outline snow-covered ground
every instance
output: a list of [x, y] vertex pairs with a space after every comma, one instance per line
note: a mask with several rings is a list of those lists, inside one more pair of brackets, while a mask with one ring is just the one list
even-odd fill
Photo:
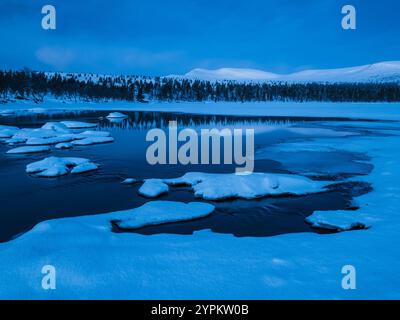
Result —
[[[160, 234], [149, 236], [132, 233], [111, 233], [111, 221], [124, 219], [124, 214], [99, 215], [42, 222], [32, 230], [14, 240], [0, 245], [0, 261], [2, 269], [0, 276], [0, 298], [49, 299], [86, 299], [90, 298], [125, 299], [318, 299], [400, 299], [400, 293], [400, 252], [398, 248], [400, 224], [399, 204], [400, 198], [400, 139], [398, 135], [399, 123], [380, 124], [375, 130], [395, 135], [387, 136], [357, 136], [311, 138], [305, 142], [291, 143], [298, 150], [322, 150], [327, 147], [346, 151], [368, 153], [375, 167], [370, 174], [356, 179], [371, 183], [375, 190], [356, 199], [359, 210], [349, 212], [368, 220], [369, 229], [325, 235], [310, 233], [300, 233], [258, 238], [253, 237], [237, 238], [232, 235], [218, 234], [205, 230], [189, 235]], [[286, 104], [260, 104], [166, 104], [134, 105], [133, 109], [206, 113], [251, 115], [324, 116], [372, 119], [400, 120], [399, 104]], [[41, 286], [43, 265], [54, 265], [57, 271], [57, 290], [43, 290]], [[341, 285], [343, 275], [341, 271], [344, 265], [353, 265], [356, 270], [357, 290], [344, 290]], [[200, 212], [189, 206], [180, 211], [179, 219], [187, 213], [196, 216], [210, 213], [211, 208], [202, 207]], [[154, 223], [154, 209], [151, 203], [140, 209], [140, 220], [148, 216], [150, 223]], [[158, 211], [157, 217], [167, 217], [171, 206], [154, 204]], [[110, 110], [111, 104], [105, 104], [98, 107]], [[124, 108], [116, 104], [114, 110], [129, 110]], [[132, 210], [130, 218], [134, 218], [137, 211]], [[362, 126], [368, 128], [368, 122]], [[163, 221], [157, 218], [156, 223]]]

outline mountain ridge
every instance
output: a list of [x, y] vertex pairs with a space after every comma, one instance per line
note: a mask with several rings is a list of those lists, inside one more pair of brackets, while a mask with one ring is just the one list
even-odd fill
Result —
[[194, 69], [183, 75], [171, 75], [166, 77], [197, 80], [212, 81], [235, 81], [244, 82], [248, 81], [265, 82], [289, 82], [294, 83], [299, 82], [303, 83], [308, 82], [348, 83], [349, 82], [400, 82], [400, 61], [387, 61], [377, 63], [359, 66], [331, 69], [315, 69], [305, 70], [288, 74], [280, 74], [256, 69], [236, 68], [205, 69], [199, 68]]

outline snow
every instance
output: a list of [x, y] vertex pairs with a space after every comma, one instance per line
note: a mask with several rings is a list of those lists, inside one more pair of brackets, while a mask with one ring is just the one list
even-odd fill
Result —
[[323, 187], [327, 186], [327, 182], [315, 181], [302, 176], [282, 174], [264, 173], [238, 174], [216, 174], [189, 172], [179, 178], [173, 179], [165, 179], [164, 182], [171, 185], [178, 185], [183, 184], [192, 186], [195, 196], [208, 200], [218, 200], [234, 198], [254, 199], [267, 196], [288, 195], [301, 195], [320, 192], [324, 191]]
[[198, 68], [191, 71], [182, 76], [171, 75], [167, 77], [211, 81], [221, 81], [225, 80], [232, 81], [258, 81], [302, 83], [318, 82], [329, 83], [360, 82], [400, 82], [400, 61], [389, 61], [360, 66], [334, 69], [306, 70], [289, 74], [279, 74], [253, 69], [223, 68], [214, 70], [202, 69]]
[[31, 138], [37, 138], [44, 139], [57, 137], [60, 134], [53, 130], [45, 129], [40, 129], [42, 128], [36, 129], [24, 128], [15, 133], [12, 137], [14, 139], [23, 139], [27, 140]]
[[[198, 202], [184, 203], [180, 202], [160, 201], [155, 202], [148, 202], [141, 207], [123, 212], [116, 213], [123, 219], [116, 224], [121, 228], [128, 229], [135, 229], [150, 225], [155, 225], [181, 221], [186, 221], [205, 217], [211, 214], [214, 210], [214, 206], [210, 204]], [[130, 218], [123, 218], [127, 216]]]
[[121, 118], [127, 118], [128, 116], [122, 113], [118, 112], [113, 112], [109, 114], [106, 118], [110, 119]]
[[363, 229], [371, 227], [370, 223], [363, 221], [363, 217], [356, 212], [352, 211], [339, 211], [316, 211], [310, 216], [305, 219], [305, 221], [315, 228], [320, 228], [339, 231], [346, 231], [356, 229]]
[[76, 140], [72, 141], [72, 144], [78, 146], [84, 146], [96, 144], [109, 143], [113, 142], [115, 140], [111, 137], [93, 136], [92, 137], [88, 137], [81, 140]]
[[81, 173], [97, 169], [97, 165], [91, 163], [88, 159], [67, 157], [63, 158], [53, 157], [49, 157], [37, 162], [32, 163], [27, 165], [26, 172], [30, 174], [34, 174], [38, 177], [56, 177], [68, 174], [69, 172], [74, 173]]
[[149, 198], [155, 198], [163, 194], [168, 193], [169, 189], [168, 185], [165, 183], [160, 179], [146, 179], [144, 183], [140, 188], [138, 191], [139, 194]]
[[12, 126], [10, 126], [0, 125], [0, 139], [7, 138], [8, 138], [12, 137], [15, 133], [19, 131], [19, 128]]
[[49, 152], [50, 150], [50, 148], [46, 146], [33, 146], [35, 147], [23, 146], [25, 147], [20, 147], [8, 150], [7, 153], [8, 154], [25, 154], [34, 153]]
[[84, 173], [96, 170], [98, 169], [98, 166], [96, 164], [89, 162], [84, 162], [86, 163], [79, 164], [74, 167], [71, 171], [72, 174], [77, 174]]
[[62, 121], [61, 123], [67, 127], [71, 129], [75, 129], [92, 128], [97, 127], [97, 124], [93, 123], [82, 122], [78, 121]]
[[108, 137], [110, 136], [110, 132], [102, 131], [85, 131], [83, 132], [78, 134], [78, 136], [83, 137], [89, 137], [93, 136], [102, 137]]
[[[316, 148], [323, 146], [354, 152], [367, 152], [372, 159], [375, 167], [371, 174], [356, 179], [374, 184], [373, 191], [356, 199], [361, 209], [347, 213], [365, 219], [372, 228], [333, 234], [295, 233], [269, 237], [249, 237], [237, 238], [232, 235], [214, 233], [209, 230], [198, 231], [191, 235], [160, 234], [149, 236], [133, 233], [112, 233], [110, 220], [124, 220], [122, 214], [79, 217], [42, 222], [25, 234], [9, 242], [0, 244], [0, 261], [2, 269], [0, 276], [0, 298], [9, 299], [400, 299], [400, 280], [397, 273], [400, 268], [400, 253], [398, 248], [400, 223], [399, 207], [400, 195], [400, 162], [399, 135], [391, 136], [341, 137], [313, 142]], [[41, 286], [43, 275], [40, 271], [45, 264], [54, 265], [57, 271], [57, 290], [43, 290]], [[343, 276], [341, 270], [344, 265], [353, 265], [357, 272], [357, 290], [343, 290], [341, 283]], [[156, 209], [160, 207], [159, 202], [151, 202]]]
[[59, 133], [68, 134], [73, 132], [64, 124], [59, 122], [49, 122], [42, 126], [42, 129], [52, 130]]
[[69, 142], [74, 140], [78, 138], [76, 135], [72, 134], [61, 134], [61, 135], [53, 137], [47, 138], [38, 138], [32, 137], [34, 138], [28, 138], [25, 143], [28, 145], [38, 145], [36, 146], [45, 145], [50, 145], [57, 144], [65, 142]]
[[55, 148], [58, 149], [62, 150], [65, 149], [69, 149], [73, 148], [73, 144], [69, 143], [59, 143], [55, 145]]
[[138, 182], [138, 180], [134, 178], [128, 178], [124, 180], [120, 183], [125, 184], [134, 184]]

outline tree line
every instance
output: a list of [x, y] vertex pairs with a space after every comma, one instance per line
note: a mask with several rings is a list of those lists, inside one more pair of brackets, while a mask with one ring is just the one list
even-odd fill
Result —
[[300, 102], [313, 101], [340, 102], [400, 102], [400, 84], [395, 82], [389, 83], [291, 83], [275, 82], [261, 83], [253, 82], [243, 83], [232, 81], [225, 81], [213, 82], [196, 80], [172, 78], [129, 76], [102, 76], [82, 74], [69, 74], [34, 72], [27, 70], [21, 71], [0, 71], [0, 96], [3, 101], [10, 99], [32, 99], [38, 102], [43, 101], [45, 97], [50, 95], [56, 98], [64, 99], [92, 101], [109, 100], [120, 100], [145, 102], [153, 100], [164, 101], [227, 101], [231, 102], [294, 101]]

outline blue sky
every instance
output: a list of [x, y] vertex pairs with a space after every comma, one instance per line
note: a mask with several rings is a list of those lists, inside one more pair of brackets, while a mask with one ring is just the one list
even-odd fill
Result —
[[[121, 0], [117, 1], [95, 0], [0, 0], [0, 55], [1, 69], [16, 69], [27, 67], [37, 70], [155, 75], [180, 74], [197, 67], [206, 68], [235, 67], [256, 68], [279, 73], [285, 73], [310, 68], [329, 68], [359, 65], [388, 60], [400, 60], [400, 2], [395, 0], [351, 0], [347, 1], [329, 0], [172, 0]], [[341, 28], [341, 7], [346, 4], [353, 4], [357, 10], [357, 30], [345, 31]], [[48, 31], [41, 29], [41, 7], [47, 4], [55, 5], [57, 12], [57, 29]]]

